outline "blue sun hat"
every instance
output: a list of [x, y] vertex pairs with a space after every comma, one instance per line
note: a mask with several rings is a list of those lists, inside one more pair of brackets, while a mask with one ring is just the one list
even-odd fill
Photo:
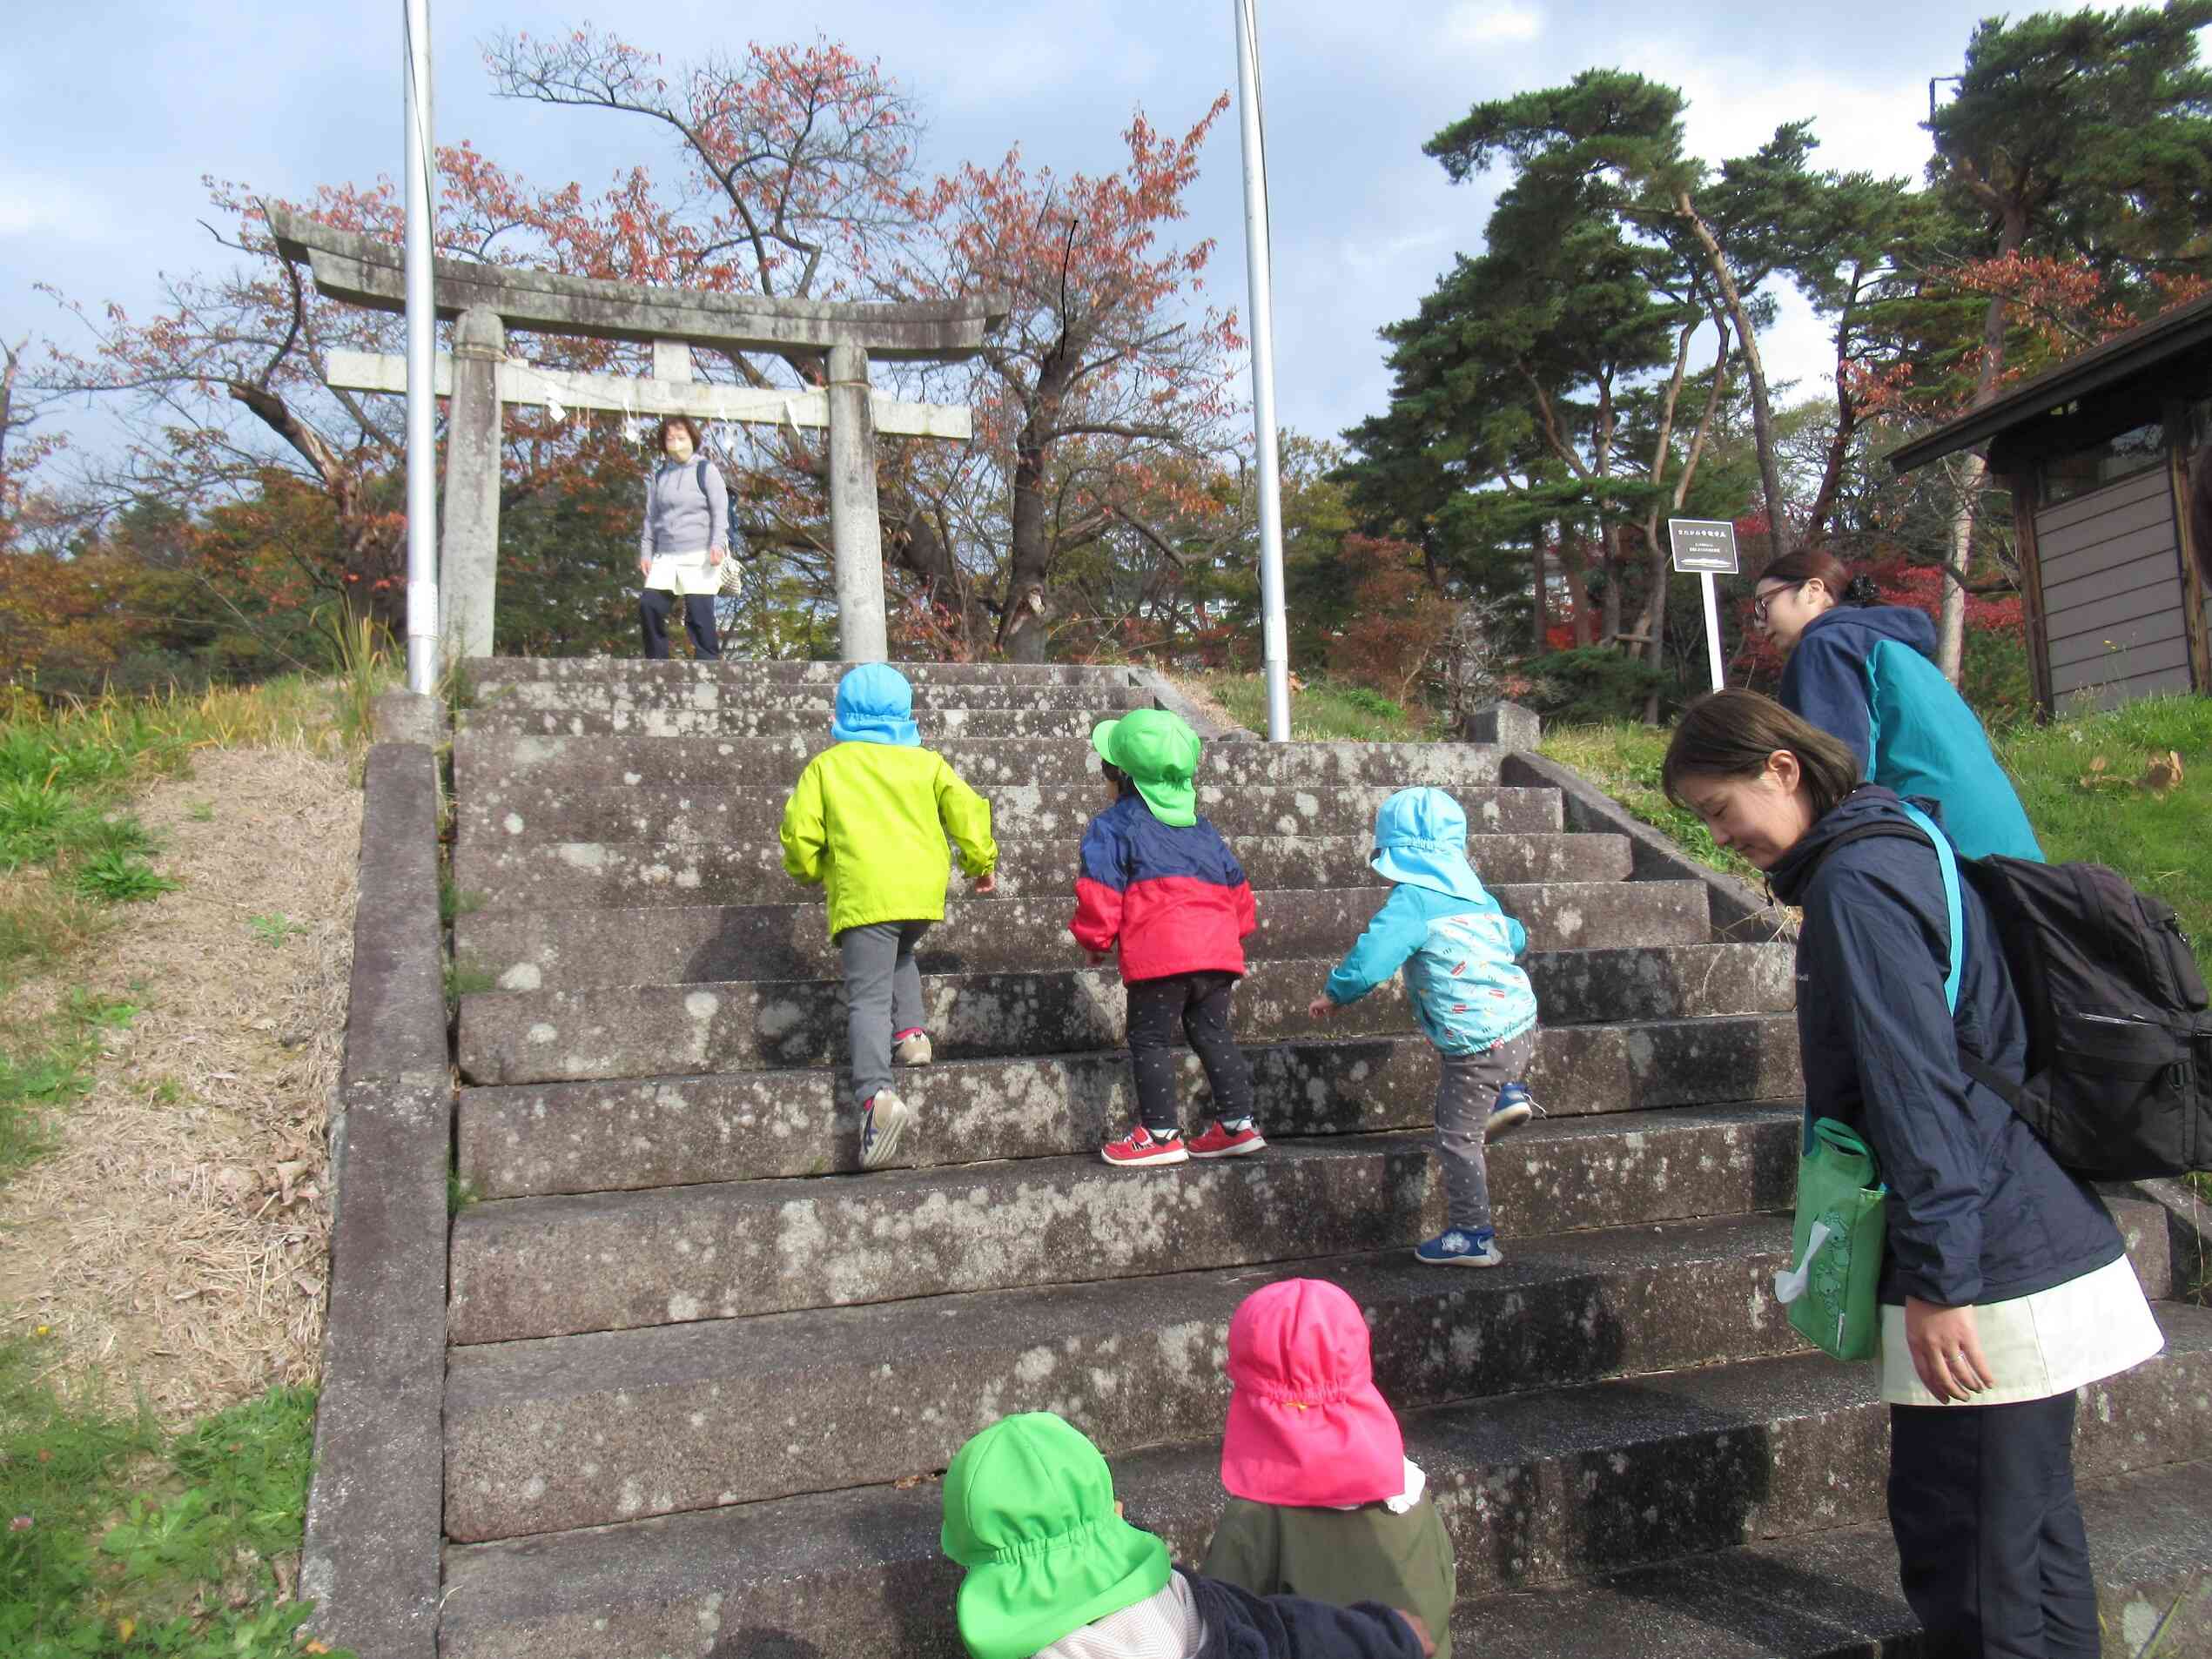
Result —
[[1415, 886], [1494, 909], [1498, 908], [1466, 856], [1467, 823], [1462, 808], [1442, 789], [1423, 786], [1399, 790], [1388, 797], [1377, 810], [1371, 866], [1388, 881]]
[[884, 663], [866, 663], [851, 669], [841, 678], [837, 690], [831, 731], [834, 742], [864, 742], [896, 746], [919, 746], [919, 729], [911, 716], [912, 688], [904, 675]]

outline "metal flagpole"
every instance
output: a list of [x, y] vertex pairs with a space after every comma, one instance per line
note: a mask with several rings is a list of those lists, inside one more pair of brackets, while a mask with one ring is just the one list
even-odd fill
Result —
[[1289, 691], [1280, 502], [1280, 467], [1274, 382], [1269, 229], [1256, 31], [1256, 0], [1232, 0], [1237, 45], [1247, 231], [1261, 544], [1261, 588], [1263, 618], [1263, 652], [1269, 742], [1287, 742], [1289, 736]]
[[435, 337], [432, 263], [434, 199], [431, 62], [428, 0], [403, 0], [405, 45], [405, 272], [407, 337], [407, 684], [411, 691], [427, 694], [434, 689], [439, 673], [437, 545], [434, 372]]

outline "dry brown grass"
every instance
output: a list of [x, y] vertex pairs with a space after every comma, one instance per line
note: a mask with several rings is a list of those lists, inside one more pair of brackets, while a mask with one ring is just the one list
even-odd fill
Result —
[[118, 1406], [140, 1394], [166, 1424], [178, 1425], [281, 1383], [313, 1381], [319, 1370], [328, 1222], [326, 1124], [342, 1044], [361, 801], [344, 757], [290, 742], [276, 747], [203, 749], [190, 776], [158, 780], [142, 794], [136, 810], [164, 843], [157, 863], [182, 889], [130, 910], [81, 957], [17, 997], [58, 997], [64, 984], [139, 1005], [130, 1028], [110, 1034], [91, 1095], [54, 1118], [57, 1147], [0, 1193], [0, 1319], [14, 1332], [48, 1326], [57, 1375], [84, 1379]]

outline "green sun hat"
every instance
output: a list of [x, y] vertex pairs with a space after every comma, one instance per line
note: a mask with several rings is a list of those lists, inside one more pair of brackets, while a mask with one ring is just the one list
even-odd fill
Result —
[[941, 1546], [946, 1555], [966, 1569], [955, 1602], [958, 1629], [972, 1659], [1027, 1659], [1075, 1630], [1157, 1594], [1167, 1586], [1172, 1568], [1165, 1542], [1122, 1520], [1115, 1510], [1110, 1471], [1102, 1456], [1083, 1434], [1052, 1413], [1031, 1413], [1005, 1417], [970, 1439], [956, 1454], [944, 1478]]
[[1092, 735], [1092, 744], [1103, 759], [1128, 775], [1158, 820], [1171, 826], [1187, 826], [1196, 823], [1194, 775], [1203, 748], [1198, 735], [1180, 717], [1166, 710], [1140, 709], [1115, 720], [1099, 722]]

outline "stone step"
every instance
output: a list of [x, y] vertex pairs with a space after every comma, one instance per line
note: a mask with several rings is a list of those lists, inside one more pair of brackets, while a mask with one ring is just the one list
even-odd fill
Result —
[[[1054, 1282], [1083, 1282], [1409, 1246], [1441, 1228], [1441, 1185], [1433, 1195], [1428, 1135], [1356, 1134], [1280, 1141], [1258, 1156], [1149, 1171], [1116, 1170], [1090, 1153], [1002, 1164], [881, 1171], [865, 1178], [767, 1179], [635, 1191], [490, 1200], [467, 1207], [455, 1220], [452, 1246], [451, 1339], [462, 1343], [501, 1341]], [[1498, 1224], [1509, 1234], [1716, 1212], [1781, 1191], [1785, 1145], [1763, 1120], [1722, 1113], [1660, 1132], [1639, 1118], [1590, 1129], [1561, 1122], [1501, 1140], [1496, 1152]], [[1649, 1175], [1659, 1191], [1646, 1195], [1607, 1190], [1614, 1170]]]
[[[837, 694], [834, 683], [699, 679], [687, 682], [615, 675], [590, 680], [515, 680], [482, 689], [469, 713], [528, 713], [690, 714], [775, 710], [812, 718], [827, 739]], [[1127, 686], [1058, 685], [1035, 682], [974, 682], [925, 683], [913, 688], [915, 717], [925, 727], [938, 715], [967, 712], [1023, 710], [1066, 714], [1091, 713], [1093, 721], [1153, 705], [1152, 692]]]
[[[819, 1068], [470, 1088], [461, 1091], [456, 1123], [460, 1175], [481, 1198], [499, 1198], [821, 1174], [858, 1168], [857, 1127], [838, 1071]], [[965, 1061], [900, 1071], [897, 1085], [923, 1127], [907, 1144], [916, 1166], [936, 1167], [1087, 1153], [1133, 1119], [1135, 1096], [1124, 1051]], [[1697, 1047], [1711, 1040], [1694, 1022], [1552, 1030], [1542, 1033], [1530, 1077], [1560, 1135], [1586, 1124], [1603, 1130], [1615, 1112], [1665, 1107], [1635, 1127], [1644, 1141], [1603, 1152], [1627, 1169], [1650, 1156], [1655, 1175], [1682, 1179], [1683, 1155], [1668, 1134], [1700, 1135], [1711, 1121], [1703, 1105], [1711, 1062]], [[1430, 1124], [1436, 1074], [1435, 1051], [1422, 1037], [1404, 1036], [1294, 1042], [1247, 1048], [1261, 1128], [1274, 1138], [1427, 1127]], [[1781, 1052], [1762, 1069], [1748, 1051], [1738, 1058], [1755, 1087], [1778, 1090], [1792, 1071], [1781, 1020], [1728, 1021], [1741, 1051], [1766, 1042]], [[1187, 1120], [1195, 1128], [1206, 1112], [1207, 1090], [1195, 1055], [1177, 1053]], [[1715, 1107], [1758, 1121], [1778, 1110], [1796, 1122], [1794, 1105]]]
[[[1802, 1548], [1882, 1516], [1886, 1424], [1875, 1370], [1801, 1353], [1404, 1413], [1408, 1454], [1425, 1469], [1455, 1547], [1462, 1606], [1480, 1597], [1668, 1562], [1667, 1575], [1685, 1573], [1681, 1559], [1778, 1537], [1804, 1547], [1765, 1546], [1772, 1613], [1821, 1588], [1804, 1573]], [[938, 1551], [941, 1492], [925, 1468], [911, 1486], [851, 1488], [505, 1542], [448, 1546], [440, 1649], [443, 1659], [648, 1659], [669, 1652], [898, 1654], [904, 1659], [963, 1659], [951, 1615], [958, 1571]], [[2173, 1303], [2160, 1307], [2170, 1346], [2162, 1358], [2088, 1390], [2075, 1457], [2084, 1487], [2212, 1458], [2212, 1313]], [[1116, 1460], [1114, 1484], [1132, 1521], [1165, 1537], [1179, 1562], [1198, 1561], [1222, 1506], [1214, 1446], [1141, 1452]], [[1548, 1643], [1510, 1649], [1535, 1656], [1868, 1653], [1866, 1649], [1729, 1645], [1731, 1623], [1704, 1633], [1710, 1645], [1658, 1649], [1629, 1622], [1588, 1646], [1590, 1627], [1570, 1622], [1550, 1627]], [[1051, 1403], [1057, 1394], [1050, 1374], [1006, 1411]]]
[[[1583, 1655], [1636, 1655], [1641, 1659], [1906, 1659], [1921, 1652], [1920, 1628], [1901, 1596], [1894, 1536], [1884, 1521], [1796, 1538], [1758, 1542], [1552, 1588], [1499, 1593], [1462, 1602], [1454, 1621], [1455, 1651], [1489, 1659], [1563, 1659]], [[2108, 1652], [2115, 1659], [2142, 1659], [2155, 1652], [2175, 1659], [2212, 1651], [2212, 1461], [2167, 1465], [2079, 1485]]]
[[[458, 1024], [457, 1063], [466, 1082], [484, 1085], [582, 1080], [842, 1064], [847, 1024], [837, 981], [808, 980], [484, 992], [462, 997]], [[940, 1060], [1030, 1056], [1118, 1045], [1125, 1040], [1126, 994], [1113, 967], [1049, 971], [924, 976], [924, 1024]], [[1700, 1017], [1774, 1011], [1784, 993], [1766, 957], [1711, 957], [1710, 973], [1681, 981], [1625, 952], [1545, 969], [1547, 984], [1563, 988], [1562, 1032], [1610, 1030], [1617, 1020], [1668, 1020], [1694, 1025]], [[1336, 962], [1332, 957], [1256, 962], [1238, 985], [1234, 1028], [1245, 1043], [1331, 1034], [1358, 1036], [1413, 1031], [1415, 1022], [1397, 979], [1315, 1024], [1307, 1010]]]
[[[477, 657], [467, 660], [464, 674], [471, 687], [480, 689], [521, 682], [561, 681], [586, 684], [620, 679], [686, 685], [701, 682], [725, 685], [752, 683], [833, 687], [855, 663], [804, 660], [754, 660], [727, 658], [716, 662], [593, 656], [557, 658]], [[926, 662], [891, 664], [916, 686], [970, 684], [1127, 686], [1133, 683], [1132, 671], [1126, 665], [1066, 663], [956, 663]]]
[[1766, 1293], [1773, 1271], [1788, 1266], [1788, 1219], [1759, 1215], [1652, 1231], [1638, 1226], [1509, 1240], [1508, 1265], [1493, 1273], [1428, 1268], [1403, 1251], [1270, 1267], [938, 1297], [860, 1310], [839, 1308], [454, 1349], [446, 1392], [446, 1525], [457, 1541], [503, 1538], [891, 1481], [946, 1465], [963, 1441], [1006, 1412], [1048, 1407], [1079, 1423], [1108, 1456], [1167, 1441], [1197, 1444], [1219, 1433], [1228, 1391], [1221, 1370], [1228, 1320], [1240, 1301], [1264, 1284], [1293, 1274], [1335, 1281], [1359, 1302], [1371, 1327], [1376, 1384], [1397, 1409], [1792, 1352], [1800, 1345]]
[[[459, 711], [455, 718], [457, 730], [535, 735], [677, 738], [693, 741], [798, 736], [825, 748], [830, 740], [826, 714], [810, 707], [786, 708], [771, 702], [740, 700], [711, 709], [616, 706], [532, 709], [495, 702]], [[1103, 713], [1087, 698], [1078, 707], [937, 710], [922, 721], [922, 741], [931, 748], [952, 739], [1004, 741], [1086, 737]]]
[[[823, 903], [471, 912], [454, 918], [455, 958], [510, 990], [563, 990], [605, 986], [838, 977], [842, 973]], [[1637, 978], [1621, 953], [1641, 946], [1701, 942], [1710, 935], [1700, 883], [1644, 883], [1492, 884], [1493, 896], [1526, 928], [1531, 951], [1586, 950], [1605, 941], [1607, 983]], [[944, 918], [924, 935], [918, 953], [924, 974], [1066, 971], [1084, 960], [1068, 930], [1075, 908], [1066, 893], [1028, 899], [996, 896], [951, 898]], [[1258, 929], [1243, 942], [1252, 962], [1340, 955], [1349, 948], [1384, 901], [1380, 889], [1261, 890], [1254, 895]], [[1698, 971], [1718, 971], [1722, 957], [1673, 965], [1656, 960], [1641, 978], [1671, 984]], [[809, 891], [793, 883], [790, 897]]]
[[[481, 845], [641, 841], [775, 846], [788, 791], [777, 789], [662, 785], [574, 789], [555, 783], [481, 791], [458, 799], [454, 812], [456, 845], [474, 850]], [[1200, 810], [1231, 843], [1245, 836], [1358, 836], [1370, 830], [1375, 810], [1394, 789], [1363, 786], [1309, 789], [1279, 785], [1208, 785], [1200, 789]], [[1033, 839], [1063, 842], [1072, 856], [1090, 818], [1107, 804], [1101, 788], [994, 787], [985, 793], [992, 806], [992, 836], [1004, 846]], [[1559, 828], [1556, 791], [1476, 786], [1456, 790], [1476, 833], [1556, 832]]]
[[[789, 789], [810, 756], [829, 746], [825, 734], [810, 733], [771, 739], [552, 736], [462, 731], [454, 739], [456, 793], [464, 800], [528, 783], [570, 790], [674, 784], [706, 791], [749, 785]], [[1254, 742], [1209, 742], [1201, 761], [1200, 776], [1207, 784], [1282, 784], [1311, 789], [1427, 783], [1451, 789], [1496, 782], [1500, 751], [1494, 747], [1467, 744], [1311, 742], [1271, 744]], [[1099, 783], [1099, 763], [1086, 735], [1038, 740], [1016, 747], [965, 737], [930, 743], [972, 785], [985, 791], [1005, 784]], [[1527, 827], [1556, 831], [1561, 823], [1556, 815], [1548, 823]]]
[[[771, 838], [728, 845], [701, 842], [523, 843], [514, 845], [479, 837], [455, 850], [454, 883], [475, 913], [674, 905], [783, 903], [801, 890], [782, 868], [780, 844]], [[1598, 833], [1530, 833], [1471, 836], [1467, 851], [1485, 881], [1494, 884], [1627, 881], [1631, 870], [1631, 847], [1627, 836]], [[1234, 850], [1255, 889], [1360, 888], [1377, 892], [1385, 884], [1369, 866], [1370, 836], [1240, 836]], [[1002, 897], [1052, 895], [1071, 899], [1078, 863], [1078, 842], [1050, 841], [1002, 845], [998, 891]], [[969, 883], [955, 872], [947, 888], [951, 894], [966, 896]]]

